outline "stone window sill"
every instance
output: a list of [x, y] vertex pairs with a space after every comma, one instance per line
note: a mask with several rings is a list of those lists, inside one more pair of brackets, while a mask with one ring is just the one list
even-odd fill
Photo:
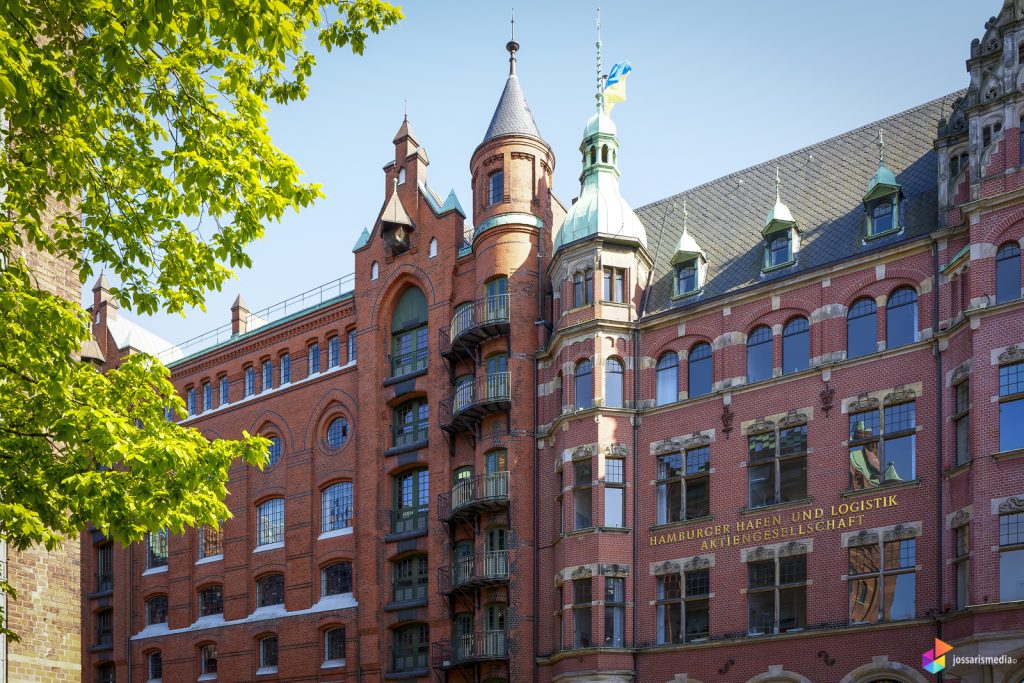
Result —
[[352, 534], [354, 529], [350, 526], [345, 527], [324, 532], [318, 535], [317, 539], [318, 541]]
[[968, 459], [968, 461], [947, 469], [943, 474], [946, 479], [951, 479], [959, 475], [972, 469], [972, 461]]
[[997, 452], [992, 455], [992, 458], [997, 461], [1014, 459], [1024, 457], [1024, 448], [1019, 448], [1006, 451]]
[[255, 554], [268, 551], [277, 549], [284, 548], [284, 541], [280, 541], [273, 543], [265, 544], [257, 547], [252, 551], [254, 555]]

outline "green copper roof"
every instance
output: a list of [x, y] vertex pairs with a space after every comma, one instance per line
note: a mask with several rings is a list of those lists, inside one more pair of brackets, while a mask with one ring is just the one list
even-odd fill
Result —
[[357, 241], [353, 248], [353, 252], [358, 250], [366, 246], [369, 242], [371, 237], [368, 229], [364, 228]]
[[880, 163], [879, 167], [868, 183], [867, 190], [863, 200], [866, 202], [877, 197], [889, 194], [900, 189], [895, 175], [884, 163]]

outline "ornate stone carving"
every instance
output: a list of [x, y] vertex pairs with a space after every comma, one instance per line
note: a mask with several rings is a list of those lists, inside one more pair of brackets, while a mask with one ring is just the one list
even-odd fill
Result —
[[1024, 512], [1024, 498], [1011, 497], [1002, 502], [998, 507], [999, 514]]
[[687, 571], [710, 568], [711, 566], [711, 560], [709, 557], [699, 556], [695, 556], [684, 564], [684, 569]]
[[769, 559], [774, 559], [775, 555], [775, 550], [764, 546], [760, 546], [747, 553], [747, 561], [757, 561]]
[[683, 440], [682, 445], [683, 448], [696, 448], [710, 445], [711, 441], [710, 437], [704, 435], [699, 432], [694, 432], [692, 435]]
[[916, 527], [899, 524], [884, 533], [884, 541], [903, 540], [914, 538], [918, 535], [918, 530]]
[[661, 575], [679, 573], [681, 569], [679, 563], [669, 560], [654, 566], [653, 571], [654, 575]]
[[823, 411], [827, 417], [833, 406], [835, 391], [827, 381], [819, 396], [821, 400], [821, 406]]
[[889, 405], [914, 399], [916, 396], [916, 392], [912, 389], [901, 385], [892, 392], [886, 395], [883, 401], [884, 405]]
[[593, 572], [589, 566], [580, 566], [573, 571], [570, 576], [572, 580], [590, 578], [593, 576]]
[[571, 454], [572, 460], [579, 460], [591, 458], [593, 455], [593, 449], [589, 446], [581, 446], [574, 449]]
[[600, 564], [598, 568], [598, 574], [602, 576], [623, 577], [628, 575], [628, 566], [615, 563], [606, 563], [604, 564]]
[[876, 532], [868, 530], [862, 530], [850, 537], [849, 537], [847, 545], [851, 547], [869, 545], [876, 545], [879, 541], [879, 537]]
[[667, 439], [654, 443], [654, 451], [655, 455], [662, 455], [680, 451], [679, 445], [672, 439]]
[[775, 424], [773, 421], [763, 418], [758, 418], [753, 424], [749, 425], [746, 431], [747, 435], [771, 431], [775, 430]]
[[970, 373], [970, 370], [967, 364], [962, 364], [955, 369], [951, 378], [951, 384], [956, 385], [968, 377]]
[[794, 540], [785, 544], [778, 549], [777, 553], [779, 557], [793, 556], [807, 554], [808, 552], [808, 548], [807, 544], [799, 541]]
[[779, 420], [778, 425], [781, 428], [793, 427], [799, 425], [806, 424], [808, 420], [806, 415], [796, 410], [790, 410], [787, 414]]
[[957, 528], [965, 525], [971, 521], [971, 514], [969, 510], [965, 508], [957, 511], [953, 516], [950, 525], [951, 528]]
[[999, 355], [998, 360], [1000, 364], [1010, 363], [1024, 361], [1024, 349], [1015, 344], [1008, 347], [1004, 352]]
[[604, 450], [605, 455], [609, 457], [625, 457], [627, 454], [626, 448], [622, 444], [614, 443], [606, 446]]
[[732, 425], [735, 415], [730, 406], [727, 404], [723, 406], [723, 411], [721, 416], [722, 426], [722, 430], [728, 438], [733, 428]]
[[861, 393], [856, 400], [852, 401], [848, 404], [848, 411], [852, 413], [879, 408], [879, 403], [878, 398], [870, 397], [865, 393]]

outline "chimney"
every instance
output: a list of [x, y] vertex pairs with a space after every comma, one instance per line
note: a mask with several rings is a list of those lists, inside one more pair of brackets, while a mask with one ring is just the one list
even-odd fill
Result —
[[244, 334], [248, 331], [249, 321], [249, 311], [245, 302], [240, 293], [231, 307], [231, 315], [232, 335]]

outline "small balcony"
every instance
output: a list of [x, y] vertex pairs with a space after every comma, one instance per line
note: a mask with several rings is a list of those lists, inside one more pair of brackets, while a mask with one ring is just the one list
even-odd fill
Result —
[[472, 432], [477, 422], [486, 415], [508, 411], [511, 403], [511, 383], [510, 372], [495, 372], [486, 376], [463, 382], [456, 387], [452, 397], [440, 402], [440, 427], [449, 433]]
[[441, 592], [445, 594], [506, 583], [509, 576], [509, 550], [481, 550], [468, 557], [456, 559], [450, 567], [442, 567], [439, 571], [439, 584]]
[[438, 496], [438, 514], [442, 522], [449, 522], [483, 512], [501, 509], [509, 504], [509, 472], [504, 471], [484, 474], [457, 481], [449, 493], [443, 493]]
[[457, 635], [451, 640], [441, 641], [433, 645], [433, 668], [444, 670], [472, 663], [503, 660], [508, 659], [508, 637], [506, 631], [498, 631], [483, 631]]
[[440, 330], [440, 354], [451, 362], [463, 358], [472, 359], [476, 349], [483, 341], [508, 334], [510, 321], [510, 294], [488, 296], [458, 308], [448, 328]]
[[428, 508], [425, 504], [421, 506], [413, 506], [387, 511], [388, 523], [388, 536], [407, 535], [412, 535], [426, 532]]

